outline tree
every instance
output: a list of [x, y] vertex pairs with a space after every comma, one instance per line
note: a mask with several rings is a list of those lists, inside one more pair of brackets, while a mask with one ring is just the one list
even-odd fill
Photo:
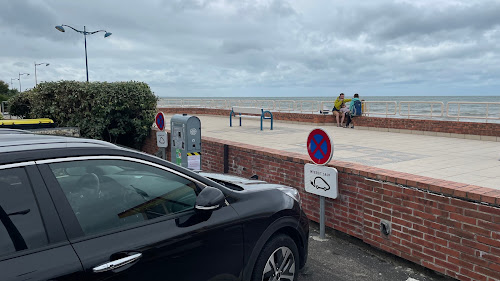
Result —
[[5, 82], [1, 80], [0, 81], [0, 95], [7, 95], [9, 92], [9, 85]]
[[133, 81], [125, 82], [92, 82], [60, 81], [58, 82], [43, 82], [33, 89], [25, 91], [9, 99], [10, 114], [27, 118], [49, 118], [53, 120], [60, 126], [79, 127], [82, 137], [99, 139], [139, 149], [150, 132], [156, 113], [157, 98], [146, 83]]

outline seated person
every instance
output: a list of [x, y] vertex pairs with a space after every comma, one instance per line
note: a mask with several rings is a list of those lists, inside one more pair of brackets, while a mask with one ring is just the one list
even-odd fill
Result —
[[342, 116], [340, 124], [342, 125], [344, 123], [344, 119], [347, 114], [348, 116], [350, 112], [349, 110], [346, 106], [345, 104], [342, 104], [340, 109], [340, 113]]
[[341, 115], [340, 110], [341, 108], [343, 103], [351, 101], [351, 99], [344, 99], [344, 93], [341, 93], [334, 102], [334, 106], [332, 110], [332, 111], [335, 116], [338, 128], [339, 127], [341, 127], [339, 117], [340, 113]]
[[[350, 123], [352, 122], [352, 117], [359, 116], [363, 115], [362, 114], [362, 104], [360, 100], [359, 99], [359, 95], [356, 93], [351, 101], [350, 105], [349, 112], [347, 115], [347, 119], [346, 123], [345, 128], [348, 128]], [[354, 128], [354, 124], [353, 123], [351, 128]]]

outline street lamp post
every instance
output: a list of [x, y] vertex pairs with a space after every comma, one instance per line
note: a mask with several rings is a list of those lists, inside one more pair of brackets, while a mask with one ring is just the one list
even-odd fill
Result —
[[19, 83], [19, 90], [20, 94], [22, 92], [21, 89], [21, 75], [25, 75], [29, 76], [31, 74], [27, 73], [19, 73], [19, 79], [18, 77]]
[[35, 88], [37, 85], [37, 74], [36, 67], [39, 65], [43, 65], [48, 66], [51, 64], [47, 63], [38, 63], [38, 65], [35, 61], [34, 63], [35, 71]]
[[84, 26], [84, 30], [82, 31], [76, 29], [68, 25], [65, 25], [63, 24], [59, 26], [55, 26], [56, 29], [61, 32], [65, 32], [64, 26], [68, 27], [79, 33], [83, 34], [84, 36], [85, 48], [85, 52], [86, 70], [87, 82], [89, 82], [88, 73], [88, 69], [87, 50], [86, 37], [87, 35], [91, 35], [100, 32], [105, 32], [104, 38], [106, 38], [113, 34], [111, 33], [110, 33], [105, 30], [100, 30], [89, 32], [86, 31], [86, 26]]
[[13, 81], [14, 80], [20, 80], [17, 78], [11, 78], [11, 83], [11, 88], [14, 89], [13, 84], [12, 80]]

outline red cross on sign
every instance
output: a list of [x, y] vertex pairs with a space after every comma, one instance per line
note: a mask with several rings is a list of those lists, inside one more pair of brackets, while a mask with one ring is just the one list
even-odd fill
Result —
[[307, 139], [307, 150], [310, 157], [312, 161], [316, 164], [320, 165], [324, 165], [328, 163], [331, 159], [333, 155], [333, 145], [331, 140], [328, 134], [322, 129], [316, 128], [311, 131]]

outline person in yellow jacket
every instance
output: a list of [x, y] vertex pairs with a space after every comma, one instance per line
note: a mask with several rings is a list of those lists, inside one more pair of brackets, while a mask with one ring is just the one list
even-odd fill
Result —
[[341, 127], [340, 120], [339, 122], [339, 117], [340, 115], [344, 116], [345, 114], [340, 111], [341, 108], [344, 103], [351, 101], [351, 99], [344, 99], [344, 93], [341, 93], [337, 98], [334, 103], [334, 107], [332, 110], [332, 111], [336, 118], [337, 126], [340, 127]]

